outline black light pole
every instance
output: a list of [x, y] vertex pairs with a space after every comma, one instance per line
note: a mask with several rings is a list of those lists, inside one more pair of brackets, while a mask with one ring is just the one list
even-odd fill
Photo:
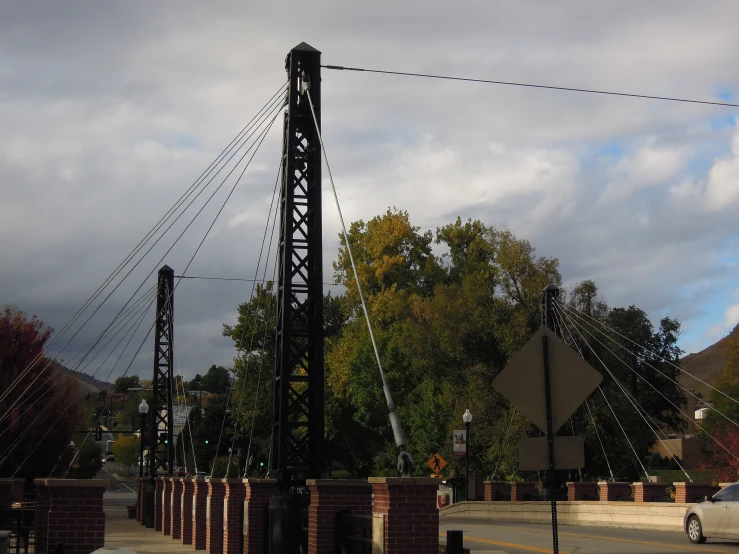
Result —
[[144, 478], [144, 459], [143, 455], [144, 451], [146, 416], [148, 412], [149, 406], [144, 398], [139, 406], [139, 411], [141, 416], [140, 439], [140, 478]]
[[469, 409], [467, 409], [463, 415], [463, 420], [465, 424], [466, 431], [465, 438], [465, 497], [464, 495], [465, 500], [468, 500], [469, 488], [469, 460], [470, 430], [470, 426], [472, 419], [472, 415]]

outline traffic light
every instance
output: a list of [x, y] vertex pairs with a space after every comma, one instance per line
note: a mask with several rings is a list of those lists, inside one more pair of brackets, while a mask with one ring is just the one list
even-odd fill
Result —
[[209, 444], [209, 439], [206, 438], [205, 440], [205, 444]]

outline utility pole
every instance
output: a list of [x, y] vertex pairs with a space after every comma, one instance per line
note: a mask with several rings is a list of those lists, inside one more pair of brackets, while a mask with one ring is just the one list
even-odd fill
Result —
[[[174, 270], [165, 264], [158, 272], [154, 360], [152, 388], [153, 400], [151, 408], [152, 414], [148, 419], [150, 427], [149, 466], [150, 479], [147, 490], [147, 527], [154, 527], [154, 505], [155, 481], [157, 474], [172, 476], [174, 459], [173, 424], [173, 400], [172, 396], [173, 374], [173, 306]], [[165, 446], [165, 452], [158, 452], [161, 445]], [[162, 412], [166, 409], [166, 417]]]

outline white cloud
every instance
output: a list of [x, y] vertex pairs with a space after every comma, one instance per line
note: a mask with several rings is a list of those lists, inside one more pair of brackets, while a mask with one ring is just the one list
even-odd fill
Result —
[[709, 208], [714, 211], [728, 208], [739, 201], [739, 128], [736, 129], [733, 139], [731, 153], [717, 160], [709, 172], [708, 180], [706, 188], [706, 201]]

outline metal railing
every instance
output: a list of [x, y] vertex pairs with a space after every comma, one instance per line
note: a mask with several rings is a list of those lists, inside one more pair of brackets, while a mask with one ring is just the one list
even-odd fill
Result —
[[10, 531], [10, 551], [16, 554], [33, 552], [35, 543], [34, 522], [35, 510], [31, 509], [22, 509], [14, 508], [0, 510], [0, 530]]
[[356, 515], [343, 512], [338, 512], [336, 519], [336, 528], [335, 533], [337, 554], [372, 554], [372, 515]]

